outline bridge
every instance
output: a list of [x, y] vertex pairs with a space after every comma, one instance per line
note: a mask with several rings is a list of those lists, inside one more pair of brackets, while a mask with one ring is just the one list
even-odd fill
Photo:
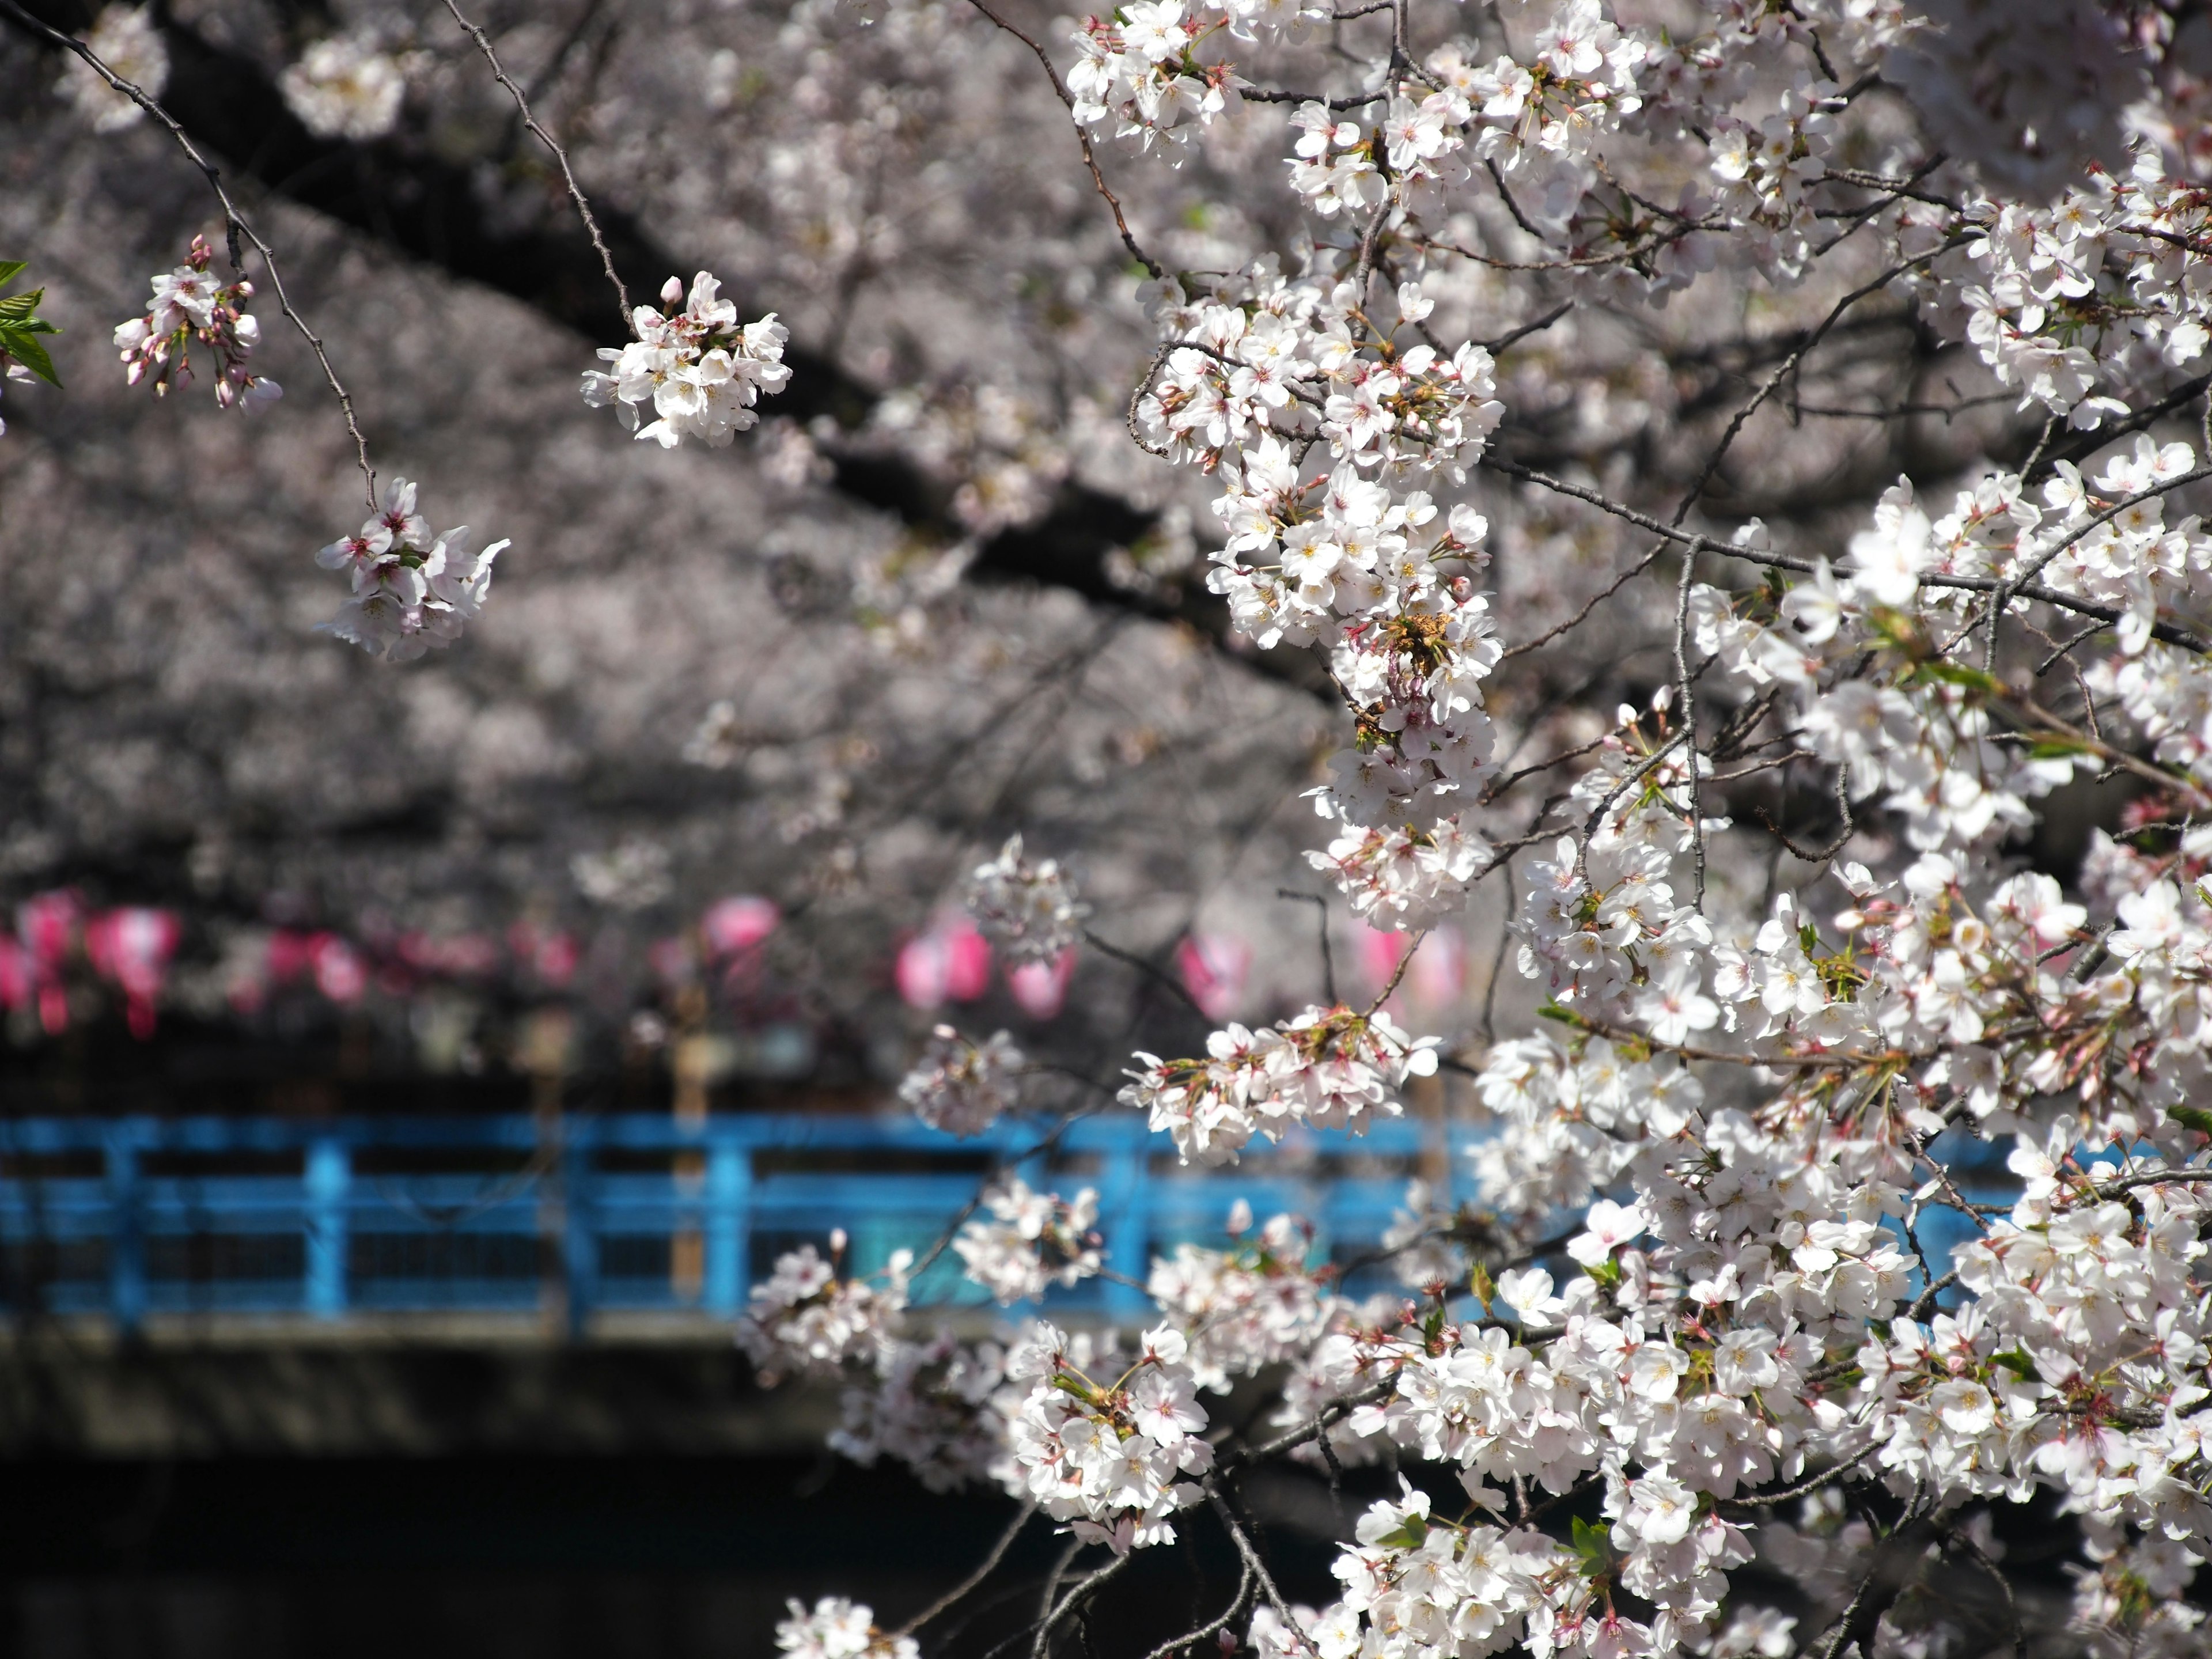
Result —
[[[626, 1315], [702, 1322], [733, 1320], [778, 1252], [847, 1230], [852, 1272], [874, 1272], [899, 1248], [925, 1251], [961, 1214], [992, 1169], [1006, 1168], [1036, 1188], [1095, 1188], [1109, 1266], [1141, 1279], [1152, 1255], [1183, 1240], [1219, 1243], [1227, 1211], [1241, 1197], [1259, 1218], [1289, 1209], [1316, 1224], [1318, 1246], [1341, 1260], [1378, 1243], [1417, 1173], [1448, 1203], [1475, 1130], [1431, 1118], [1381, 1120], [1363, 1137], [1299, 1130], [1279, 1147], [1256, 1141], [1242, 1164], [1212, 1170], [1181, 1168], [1168, 1141], [1129, 1113], [1081, 1117], [1058, 1131], [1015, 1120], [962, 1141], [907, 1119], [732, 1113], [687, 1121], [666, 1114], [346, 1118], [27, 1118], [0, 1122], [0, 1302], [8, 1314], [101, 1319], [123, 1335], [174, 1316], [219, 1315], [328, 1327], [424, 1314], [549, 1317], [580, 1339]], [[1149, 1304], [1135, 1285], [1097, 1279], [1053, 1294], [1048, 1308], [1077, 1316], [1134, 1320]], [[917, 1304], [954, 1306], [983, 1300], [948, 1250], [914, 1285]]]

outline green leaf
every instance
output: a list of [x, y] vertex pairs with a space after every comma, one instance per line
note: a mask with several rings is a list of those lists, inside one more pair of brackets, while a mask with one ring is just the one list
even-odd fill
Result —
[[1497, 1294], [1495, 1285], [1486, 1267], [1480, 1261], [1474, 1264], [1469, 1275], [1469, 1290], [1486, 1310]]
[[1586, 1571], [1593, 1576], [1611, 1565], [1610, 1527], [1604, 1523], [1593, 1524], [1577, 1516], [1571, 1524], [1571, 1548], [1584, 1564]]
[[1942, 659], [1930, 659], [1919, 665], [1921, 673], [1934, 679], [1976, 690], [1992, 696], [2003, 696], [2004, 687], [1994, 676], [1978, 669]]
[[33, 319], [43, 298], [44, 289], [39, 289], [20, 295], [0, 299], [0, 324], [17, 325]]
[[1428, 1527], [1425, 1519], [1418, 1514], [1407, 1514], [1400, 1527], [1377, 1539], [1377, 1542], [1387, 1548], [1410, 1550], [1419, 1548], [1427, 1537]]
[[2036, 1370], [2033, 1361], [2024, 1350], [2016, 1346], [2009, 1350], [1995, 1353], [1991, 1357], [1993, 1363], [2004, 1368], [2023, 1380], [2034, 1380]]
[[2212, 1137], [2212, 1110], [2185, 1105], [2168, 1106], [2167, 1115], [2172, 1120], [2187, 1127]]
[[26, 331], [0, 327], [0, 350], [21, 362], [35, 375], [58, 388], [62, 386], [48, 353], [34, 336]]
[[2094, 746], [2083, 740], [2061, 736], [2046, 736], [2038, 738], [2028, 745], [2027, 752], [2032, 759], [2051, 759], [2097, 753]]
[[1537, 1011], [1540, 1017], [1579, 1029], [1585, 1023], [1580, 1015], [1554, 1000], [1547, 1000]]
[[8, 283], [27, 268], [27, 261], [0, 260], [0, 285]]

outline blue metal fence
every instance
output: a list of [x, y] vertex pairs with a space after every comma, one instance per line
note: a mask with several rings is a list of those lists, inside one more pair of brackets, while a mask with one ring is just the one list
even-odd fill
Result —
[[[1468, 1132], [1410, 1119], [1378, 1122], [1364, 1138], [1307, 1133], [1220, 1170], [1184, 1170], [1139, 1118], [1120, 1114], [1076, 1121], [1042, 1154], [1034, 1126], [1005, 1122], [981, 1139], [959, 1141], [909, 1121], [731, 1115], [688, 1127], [666, 1115], [441, 1119], [33, 1119], [0, 1122], [0, 1299], [9, 1311], [106, 1316], [125, 1331], [152, 1316], [209, 1312], [285, 1315], [334, 1322], [366, 1313], [431, 1310], [524, 1313], [556, 1300], [578, 1333], [601, 1310], [678, 1310], [728, 1319], [777, 1251], [845, 1227], [857, 1271], [874, 1271], [898, 1248], [924, 1249], [974, 1194], [987, 1165], [1010, 1162], [1031, 1186], [1096, 1187], [1111, 1264], [1140, 1278], [1151, 1255], [1183, 1239], [1218, 1240], [1229, 1206], [1241, 1196], [1260, 1217], [1291, 1209], [1317, 1224], [1321, 1246], [1341, 1256], [1374, 1246], [1389, 1226], [1410, 1176], [1425, 1167], [1447, 1201]], [[1097, 1280], [1058, 1295], [1060, 1305], [1131, 1317], [1145, 1305], [1133, 1287]], [[973, 1299], [949, 1252], [915, 1288], [917, 1301]]]

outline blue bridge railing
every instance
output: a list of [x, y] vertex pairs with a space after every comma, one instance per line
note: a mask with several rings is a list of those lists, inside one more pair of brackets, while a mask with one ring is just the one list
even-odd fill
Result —
[[[1033, 1187], [1096, 1188], [1110, 1265], [1141, 1279], [1152, 1255], [1182, 1240], [1218, 1241], [1231, 1204], [1243, 1197], [1259, 1218], [1290, 1209], [1316, 1224], [1320, 1246], [1343, 1260], [1378, 1243], [1417, 1172], [1448, 1202], [1472, 1131], [1413, 1118], [1379, 1122], [1364, 1137], [1304, 1133], [1277, 1148], [1256, 1143], [1241, 1164], [1212, 1171], [1181, 1169], [1168, 1142], [1128, 1115], [1078, 1120], [1042, 1152], [1037, 1127], [1014, 1121], [963, 1142], [906, 1120], [728, 1115], [688, 1125], [665, 1115], [448, 1119], [30, 1119], [0, 1121], [0, 1311], [105, 1316], [125, 1333], [153, 1316], [214, 1313], [289, 1316], [320, 1321], [410, 1311], [519, 1313], [556, 1309], [578, 1334], [602, 1311], [656, 1311], [731, 1319], [777, 1252], [845, 1228], [854, 1270], [874, 1271], [900, 1248], [924, 1250], [954, 1218], [993, 1166], [1009, 1165]], [[1096, 1280], [1054, 1295], [1057, 1307], [1134, 1318], [1146, 1304], [1134, 1287]], [[917, 1302], [980, 1301], [948, 1250], [915, 1286]]]

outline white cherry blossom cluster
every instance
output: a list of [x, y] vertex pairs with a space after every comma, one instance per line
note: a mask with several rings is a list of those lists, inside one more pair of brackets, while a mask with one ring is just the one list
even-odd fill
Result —
[[859, 1278], [840, 1279], [836, 1268], [847, 1243], [842, 1231], [831, 1236], [831, 1258], [825, 1261], [811, 1243], [777, 1257], [772, 1276], [752, 1287], [745, 1316], [738, 1324], [738, 1340], [759, 1370], [770, 1380], [788, 1372], [834, 1372], [851, 1361], [874, 1364], [893, 1349], [896, 1318], [906, 1304], [912, 1251], [895, 1250], [878, 1285]]
[[2205, 1612], [2185, 1599], [2202, 1561], [2182, 1544], [2166, 1537], [2147, 1536], [2130, 1540], [2112, 1528], [2094, 1528], [2087, 1547], [2092, 1565], [2070, 1569], [2077, 1578], [2071, 1626], [2094, 1659], [2178, 1659], [2203, 1651]]
[[1007, 1376], [1030, 1383], [1030, 1391], [1011, 1425], [1011, 1450], [1027, 1495], [1080, 1540], [1107, 1545], [1119, 1556], [1135, 1547], [1175, 1541], [1174, 1513], [1200, 1500], [1199, 1489], [1183, 1476], [1204, 1474], [1213, 1464], [1213, 1447], [1201, 1434], [1209, 1421], [1186, 1360], [1188, 1340], [1170, 1325], [1146, 1331], [1134, 1361], [1117, 1375], [1093, 1376], [1080, 1368], [1064, 1334], [1042, 1324], [1008, 1353]]
[[1148, 1112], [1152, 1130], [1170, 1133], [1184, 1163], [1231, 1163], [1255, 1133], [1275, 1140], [1295, 1122], [1360, 1132], [1370, 1115], [1397, 1115], [1402, 1109], [1395, 1094], [1408, 1078], [1434, 1073], [1436, 1038], [1413, 1038], [1385, 1013], [1340, 1006], [1312, 1007], [1293, 1019], [1256, 1031], [1232, 1024], [1210, 1036], [1206, 1059], [1164, 1060], [1144, 1052], [1120, 1097], [1124, 1103]]
[[[1356, 721], [1358, 745], [1337, 762], [1338, 784], [1317, 796], [1317, 808], [1341, 826], [1329, 849], [1315, 856], [1371, 923], [1419, 931], [1462, 906], [1466, 885], [1491, 861], [1488, 844], [1462, 814], [1468, 793], [1487, 776], [1493, 739], [1478, 687], [1498, 659], [1486, 600], [1471, 586], [1487, 562], [1486, 520], [1465, 504], [1443, 514], [1425, 489], [1397, 489], [1405, 477], [1458, 478], [1501, 416], [1489, 352], [1469, 343], [1446, 353], [1419, 333], [1435, 304], [1413, 281], [1395, 289], [1393, 329], [1376, 332], [1354, 283], [1316, 274], [1291, 282], [1264, 261], [1192, 298], [1171, 284], [1158, 291], [1156, 313], [1170, 337], [1133, 409], [1137, 428], [1154, 451], [1217, 473], [1224, 490], [1213, 505], [1227, 534], [1207, 578], [1240, 631], [1262, 647], [1322, 645]], [[1325, 441], [1334, 465], [1310, 470], [1309, 455]]]
[[776, 1646], [794, 1659], [919, 1659], [919, 1644], [911, 1635], [887, 1633], [875, 1626], [872, 1608], [843, 1597], [827, 1596], [819, 1599], [811, 1612], [797, 1599], [788, 1601], [789, 1616], [776, 1626]]
[[373, 33], [356, 33], [329, 37], [311, 44], [278, 80], [287, 106], [307, 129], [319, 137], [362, 142], [383, 137], [397, 125], [408, 86], [402, 62], [385, 50]]
[[2134, 386], [2152, 391], [2202, 362], [2211, 342], [2206, 283], [2185, 248], [2203, 235], [2212, 208], [2194, 181], [2174, 179], [2159, 150], [2141, 145], [2074, 181], [2051, 204], [1976, 196], [1949, 208], [1922, 208], [1899, 219], [1896, 245], [1907, 255], [1935, 254], [1927, 284], [1938, 320], [1963, 334], [1999, 381], [2081, 428], [2094, 428], [2129, 413], [2130, 399], [2115, 394]]
[[134, 386], [149, 379], [157, 397], [191, 381], [190, 347], [195, 340], [209, 349], [216, 361], [217, 405], [252, 410], [280, 399], [283, 388], [268, 376], [253, 374], [246, 365], [261, 337], [258, 320], [245, 310], [255, 292], [252, 282], [242, 276], [225, 285], [210, 272], [213, 254], [204, 236], [195, 236], [185, 263], [151, 279], [151, 296], [144, 313], [116, 326], [112, 338], [125, 365], [126, 382]]
[[478, 550], [469, 526], [436, 533], [416, 509], [417, 486], [396, 477], [387, 483], [380, 508], [357, 532], [325, 545], [315, 556], [319, 566], [347, 574], [352, 592], [325, 630], [389, 660], [405, 662], [450, 644], [480, 615], [490, 586], [493, 562], [510, 544], [505, 538]]
[[1085, 1187], [1071, 1200], [1031, 1189], [1018, 1177], [1010, 1177], [984, 1192], [980, 1201], [992, 1219], [968, 1221], [952, 1243], [969, 1278], [986, 1289], [1000, 1305], [1042, 1298], [1051, 1285], [1071, 1286], [1098, 1273], [1102, 1265], [1101, 1240], [1094, 1227], [1097, 1218], [1097, 1193]]
[[[1312, 794], [1331, 842], [1310, 854], [1368, 923], [1419, 933], [1509, 868], [1517, 966], [1543, 996], [1543, 1023], [1471, 1055], [1486, 1120], [1471, 1208], [1446, 1218], [1413, 1200], [1390, 1239], [1410, 1265], [1406, 1293], [1352, 1303], [1294, 1217], [1153, 1261], [1146, 1289], [1162, 1317], [1133, 1364], [1038, 1326], [1010, 1346], [893, 1345], [848, 1405], [849, 1445], [1002, 1483], [1117, 1553], [1164, 1539], [1216, 1468], [1199, 1395], [1279, 1370], [1275, 1451], [1328, 1466], [1420, 1460], [1468, 1495], [1455, 1520], [1413, 1485], [1362, 1516], [1337, 1562], [1338, 1601], [1253, 1618], [1251, 1644], [1269, 1659], [1458, 1659], [1524, 1647], [1540, 1659], [1780, 1658], [1828, 1643], [1887, 1579], [2003, 1570], [1990, 1511], [2049, 1497], [2085, 1539], [2069, 1641], [2096, 1656], [2199, 1651], [2203, 1625], [2179, 1600], [2212, 1543], [2212, 1318], [2203, 1292], [2212, 1137], [2212, 538], [2187, 510], [2212, 294], [2212, 208], [2183, 20], [2096, 0], [1817, 0], [1677, 8], [1662, 33], [1577, 0], [1438, 20], [1433, 34], [1340, 17], [1334, 82], [1262, 88], [1218, 45], [1290, 18], [1162, 2], [1085, 24], [1068, 81], [1076, 119], [1180, 160], [1261, 149], [1305, 232], [1292, 254], [1158, 276], [1142, 292], [1158, 332], [1127, 414], [1139, 446], [1208, 481], [1222, 532], [1207, 581], [1254, 647], [1311, 653], [1343, 701], [1351, 738]], [[1863, 513], [1715, 525], [1717, 478], [1751, 495], [1773, 427], [1844, 416], [1799, 384], [1832, 328], [1871, 296], [1996, 386], [2013, 459], [1897, 484]], [[1664, 304], [1712, 272], [1749, 284], [1796, 322], [1769, 337], [1727, 432], [1687, 496], [1635, 493], [1644, 463], [1547, 403], [1567, 353], [1463, 337], [1503, 295], [1535, 330]], [[1487, 465], [1664, 557], [1674, 659], [1607, 726], [1533, 716], [1495, 686], [1534, 572], [1484, 594], [1494, 515], [1509, 561], [1534, 546], [1521, 499], [1469, 490], [1469, 466]], [[1190, 1163], [1221, 1163], [1297, 1124], [1358, 1130], [1438, 1055], [1378, 1012], [1332, 1006], [1259, 1030], [1229, 1024], [1185, 1060], [1139, 1053], [1123, 1097]], [[1030, 1296], [1064, 1267], [1091, 1213], [1012, 1185], [962, 1243], [978, 1279]], [[2048, 796], [2094, 778], [2139, 791], [2094, 838], [2079, 879], [2022, 850]], [[1067, 940], [1062, 897], [1012, 844], [977, 879], [1003, 941]], [[1900, 1590], [1851, 1638], [1881, 1659], [1957, 1650], [1966, 1614]], [[948, 1049], [908, 1097], [947, 1125], [988, 1123]], [[1747, 1603], [1732, 1577], [1755, 1553], [1802, 1592], [1792, 1613]], [[1571, 739], [1524, 773], [1492, 724]], [[1654, 434], [1696, 397], [1681, 374], [1651, 391]], [[1966, 1164], [2009, 1171], [2003, 1202], [1967, 1189]]]
[[[1313, 1228], [1297, 1217], [1280, 1213], [1225, 1251], [1184, 1243], [1170, 1256], [1155, 1259], [1146, 1288], [1147, 1295], [1188, 1337], [1188, 1361], [1201, 1389], [1225, 1394], [1234, 1378], [1301, 1356], [1344, 1306], [1328, 1287], [1328, 1267], [1312, 1264]], [[1231, 1217], [1231, 1233], [1249, 1231], [1249, 1207]]]
[[[660, 293], [662, 309], [640, 305], [631, 313], [635, 339], [622, 348], [600, 348], [598, 356], [614, 366], [611, 372], [586, 371], [581, 382], [585, 402], [595, 408], [615, 404], [626, 427], [640, 440], [652, 439], [670, 450], [692, 437], [713, 447], [726, 447], [757, 421], [757, 399], [781, 390], [791, 374], [781, 357], [789, 331], [773, 314], [740, 325], [734, 302], [720, 297], [719, 280], [702, 270], [696, 275], [688, 292], [672, 276]], [[648, 407], [655, 418], [641, 426], [641, 412]]]
[[980, 1134], [1019, 1103], [1018, 1078], [1025, 1061], [1020, 1050], [1003, 1030], [979, 1043], [963, 1036], [951, 1025], [937, 1025], [922, 1058], [900, 1083], [899, 1097], [925, 1125], [962, 1137]]
[[[828, 1438], [830, 1449], [866, 1468], [887, 1456], [905, 1466], [927, 1490], [942, 1492], [988, 1480], [1004, 1485], [1015, 1478], [1006, 1451], [1006, 1427], [1028, 1390], [1006, 1380], [1004, 1341], [963, 1342], [947, 1332], [923, 1340], [896, 1340], [878, 1354], [872, 1365], [849, 1380], [842, 1394], [841, 1425]], [[1092, 1362], [1087, 1348], [1077, 1363], [1087, 1366]]]
[[1354, 1544], [1340, 1553], [1333, 1570], [1345, 1588], [1341, 1601], [1316, 1615], [1309, 1632], [1313, 1649], [1324, 1659], [1351, 1659], [1370, 1653], [1379, 1659], [1443, 1659], [1497, 1652], [1538, 1636], [1565, 1611], [1571, 1630], [1590, 1591], [1571, 1555], [1549, 1536], [1530, 1528], [1505, 1529], [1480, 1522], [1456, 1523], [1433, 1515], [1430, 1495], [1404, 1484], [1401, 1498], [1374, 1503], [1357, 1519]]
[[[167, 47], [151, 6], [109, 3], [100, 9], [85, 38], [88, 47], [120, 78], [135, 85], [150, 97], [159, 98], [165, 89], [171, 68]], [[124, 131], [143, 118], [144, 111], [137, 102], [114, 88], [86, 62], [71, 56], [58, 89], [100, 134]]]
[[1234, 78], [1225, 64], [1200, 64], [1193, 50], [1223, 26], [1223, 18], [1206, 7], [1188, 16], [1182, 0], [1139, 0], [1118, 9], [1110, 21], [1092, 16], [1074, 38], [1082, 53], [1066, 77], [1076, 121], [1088, 126], [1112, 122], [1115, 135], [1146, 146], [1161, 140], [1177, 151], [1188, 147], [1190, 137], [1185, 123], [1203, 130], [1222, 113]]
[[[1479, 454], [1501, 416], [1490, 352], [1469, 342], [1446, 352], [1416, 331], [1435, 307], [1415, 281], [1401, 284], [1395, 295], [1396, 325], [1379, 336], [1370, 325], [1358, 283], [1316, 274], [1289, 280], [1264, 261], [1193, 296], [1170, 278], [1152, 289], [1154, 313], [1167, 337], [1158, 367], [1135, 406], [1137, 430], [1155, 453], [1215, 469], [1234, 454], [1259, 471], [1252, 487], [1266, 498], [1279, 529], [1322, 514], [1304, 504], [1319, 480], [1304, 480], [1285, 442], [1316, 436], [1352, 469], [1459, 477], [1462, 461]], [[1388, 502], [1344, 509], [1350, 522], [1382, 529]]]
[[994, 860], [975, 867], [968, 887], [967, 907], [988, 937], [1014, 962], [1053, 962], [1079, 941], [1083, 922], [1091, 911], [1055, 860], [1031, 861], [1024, 857], [1021, 835], [1012, 835]]
[[1588, 159], [1596, 142], [1642, 107], [1637, 75], [1650, 48], [1644, 33], [1618, 28], [1596, 0], [1561, 0], [1524, 49], [1527, 57], [1498, 56], [1485, 68], [1470, 64], [1455, 76], [1446, 70], [1442, 114], [1455, 127], [1479, 118], [1475, 152], [1486, 161], [1494, 160], [1509, 178], [1518, 175], [1532, 192], [1526, 209], [1540, 222], [1560, 221], [1595, 175]]

